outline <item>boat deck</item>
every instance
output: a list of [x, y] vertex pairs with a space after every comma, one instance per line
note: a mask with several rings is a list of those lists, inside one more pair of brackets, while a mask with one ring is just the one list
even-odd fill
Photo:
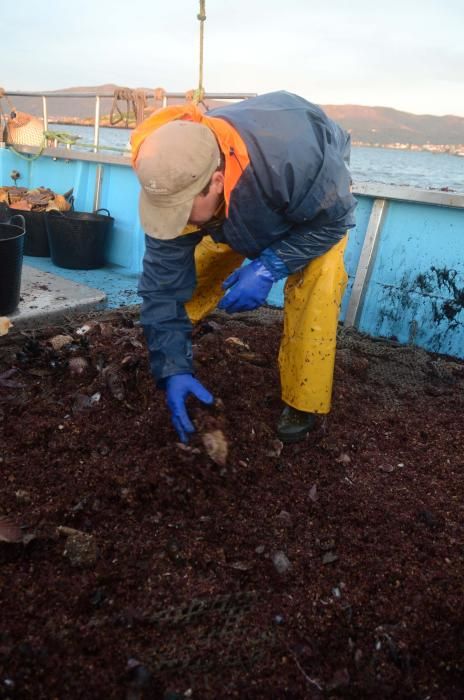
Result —
[[108, 266], [95, 270], [70, 270], [56, 267], [49, 258], [44, 258], [25, 256], [22, 274], [21, 289], [21, 299], [18, 308], [10, 317], [16, 328], [37, 327], [51, 321], [55, 322], [75, 312], [107, 308], [113, 308], [140, 303], [137, 291], [138, 276], [129, 274], [118, 266]]

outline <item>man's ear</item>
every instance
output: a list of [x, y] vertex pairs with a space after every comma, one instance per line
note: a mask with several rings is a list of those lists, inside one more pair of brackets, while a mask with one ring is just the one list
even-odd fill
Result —
[[210, 189], [214, 190], [216, 194], [222, 194], [224, 190], [224, 174], [220, 171], [215, 171], [212, 176], [211, 181], [211, 185]]

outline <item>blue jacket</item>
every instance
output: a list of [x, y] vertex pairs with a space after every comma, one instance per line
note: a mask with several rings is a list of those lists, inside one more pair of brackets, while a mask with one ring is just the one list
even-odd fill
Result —
[[303, 268], [313, 259], [325, 253], [345, 235], [347, 230], [355, 225], [354, 214], [356, 203], [351, 193], [349, 169], [350, 137], [317, 106], [298, 96], [285, 92], [274, 92], [211, 111], [207, 115], [225, 120], [239, 133], [248, 150], [249, 160], [230, 196], [227, 216], [220, 226], [211, 227], [207, 225], [199, 232], [183, 235], [171, 240], [161, 240], [146, 236], [146, 246], [139, 292], [143, 299], [141, 319], [148, 345], [152, 373], [161, 385], [164, 378], [179, 373], [193, 373], [191, 337], [191, 325], [183, 305], [192, 297], [196, 285], [194, 258], [194, 249], [204, 235], [211, 235], [215, 241], [225, 243], [249, 259], [259, 258], [277, 280]]

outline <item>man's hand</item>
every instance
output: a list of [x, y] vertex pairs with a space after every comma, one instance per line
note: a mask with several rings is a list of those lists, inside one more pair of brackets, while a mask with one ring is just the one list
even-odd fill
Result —
[[274, 282], [274, 279], [271, 273], [262, 263], [258, 258], [247, 265], [239, 268], [232, 273], [223, 283], [223, 288], [230, 291], [219, 301], [218, 308], [224, 310], [228, 313], [251, 310], [256, 309], [264, 303]]
[[193, 394], [201, 401], [206, 404], [212, 404], [214, 399], [210, 392], [205, 389], [201, 383], [190, 374], [178, 374], [166, 378], [165, 383], [167, 403], [171, 413], [172, 422], [182, 443], [187, 443], [189, 434], [193, 433], [195, 429], [188, 415], [185, 405], [185, 401], [189, 394]]

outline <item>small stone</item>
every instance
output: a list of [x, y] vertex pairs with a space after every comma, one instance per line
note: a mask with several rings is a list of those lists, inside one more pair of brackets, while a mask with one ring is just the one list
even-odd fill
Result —
[[289, 512], [283, 510], [277, 515], [277, 519], [283, 526], [287, 527], [291, 527], [293, 523], [292, 518]]
[[29, 493], [29, 492], [20, 489], [20, 490], [15, 491], [15, 496], [18, 503], [23, 504], [29, 504], [31, 501], [31, 497]]
[[90, 399], [87, 395], [78, 393], [75, 396], [72, 407], [72, 412], [76, 413], [80, 412], [90, 407]]
[[230, 567], [232, 568], [239, 571], [246, 571], [250, 570], [253, 566], [252, 562], [241, 561], [231, 562]]
[[309, 499], [313, 502], [316, 502], [318, 498], [317, 490], [317, 486], [315, 483], [311, 488], [308, 495], [309, 495]]
[[126, 488], [121, 488], [120, 493], [121, 500], [126, 503], [131, 504], [132, 504], [134, 500], [133, 497], [131, 490], [129, 488], [125, 487]]
[[272, 561], [277, 572], [282, 575], [288, 572], [292, 567], [291, 563], [286, 555], [283, 551], [276, 551], [272, 556]]
[[84, 335], [91, 331], [95, 324], [88, 323], [88, 324], [83, 325], [83, 326], [76, 330], [76, 334], [79, 335]]
[[255, 548], [255, 552], [260, 555], [264, 553], [265, 549], [265, 546], [263, 545], [259, 545]]
[[95, 539], [92, 535], [70, 528], [64, 527], [59, 527], [57, 531], [67, 537], [65, 548], [63, 554], [70, 562], [72, 566], [79, 567], [83, 567], [92, 566], [96, 561], [98, 555], [98, 551]]
[[102, 370], [102, 375], [111, 394], [117, 401], [124, 401], [126, 393], [124, 381], [116, 366], [114, 365], [109, 365]]
[[329, 564], [334, 562], [338, 560], [338, 556], [334, 553], [329, 551], [324, 554], [322, 558], [322, 563], [325, 564]]
[[274, 623], [277, 625], [283, 625], [285, 620], [283, 615], [278, 614], [274, 616]]
[[242, 347], [249, 350], [249, 345], [248, 345], [240, 339], [237, 337], [230, 336], [224, 341], [230, 345], [234, 345], [237, 346]]
[[87, 360], [83, 357], [74, 357], [69, 360], [69, 369], [71, 374], [75, 375], [79, 375], [83, 374], [86, 370], [88, 366]]
[[72, 336], [66, 335], [57, 335], [50, 339], [49, 340], [53, 350], [57, 351], [73, 342]]
[[389, 465], [388, 464], [384, 465], [379, 465], [379, 469], [384, 472], [387, 473], [391, 473], [394, 471], [395, 467], [393, 465]]
[[280, 440], [276, 439], [272, 441], [268, 450], [266, 450], [265, 455], [269, 457], [276, 457], [276, 458], [280, 457], [281, 453], [283, 449], [283, 444]]
[[84, 498], [75, 505], [70, 508], [71, 512], [76, 513], [84, 510], [87, 502], [87, 498]]
[[201, 438], [206, 451], [209, 457], [217, 464], [222, 467], [225, 467], [227, 461], [228, 449], [228, 443], [222, 431], [218, 429], [219, 430], [214, 430], [201, 434]]

